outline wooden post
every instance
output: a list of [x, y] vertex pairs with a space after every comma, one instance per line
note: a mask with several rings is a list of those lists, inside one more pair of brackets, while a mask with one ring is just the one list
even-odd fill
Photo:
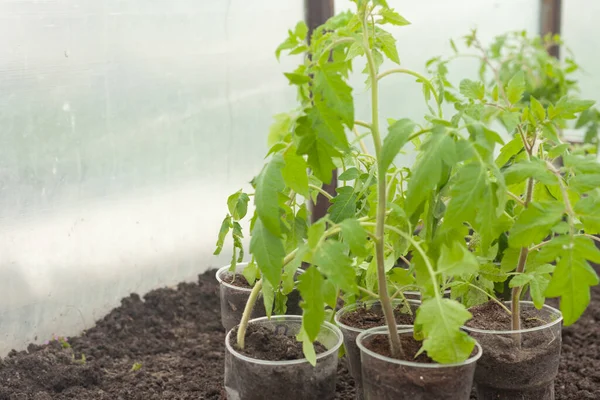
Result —
[[[561, 34], [561, 29], [562, 5], [562, 0], [540, 0], [540, 34], [543, 38], [547, 34]], [[559, 46], [554, 46], [549, 49], [549, 54], [559, 59], [560, 55], [560, 50]]]
[[[334, 15], [334, 0], [305, 0], [305, 20], [309, 30], [309, 35], [315, 29], [327, 21], [331, 17]], [[312, 212], [311, 218], [313, 222], [326, 215], [330, 203], [326, 197], [319, 193], [316, 204], [311, 204]], [[337, 186], [337, 170], [334, 169], [331, 183], [322, 185], [325, 191], [333, 196], [336, 194], [335, 190]]]

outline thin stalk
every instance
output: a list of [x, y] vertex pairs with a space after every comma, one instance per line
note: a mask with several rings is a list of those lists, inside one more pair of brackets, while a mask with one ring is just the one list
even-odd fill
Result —
[[245, 345], [245, 336], [247, 328], [248, 322], [252, 313], [255, 304], [257, 300], [261, 290], [262, 286], [262, 278], [255, 283], [255, 284], [251, 292], [243, 313], [237, 333], [237, 344], [240, 349], [244, 349]]
[[466, 283], [471, 287], [483, 293], [484, 294], [491, 300], [500, 306], [506, 311], [508, 315], [512, 315], [512, 311], [496, 298], [488, 293], [484, 290], [478, 287], [477, 286], [467, 282], [464, 283]]
[[333, 196], [332, 196], [320, 187], [312, 184], [309, 184], [309, 188], [313, 189], [317, 191], [322, 195], [328, 199], [328, 200], [332, 200], [333, 198]]
[[379, 299], [379, 296], [375, 293], [367, 289], [360, 286], [358, 286], [359, 291], [360, 291], [374, 298], [375, 299]]
[[370, 132], [364, 135], [360, 135], [355, 126], [353, 129], [353, 131], [354, 133], [363, 153], [368, 155], [369, 153], [367, 148], [363, 140], [363, 136], [367, 136], [370, 135]]
[[[255, 284], [246, 303], [239, 326], [237, 334], [237, 344], [240, 349], [244, 349], [245, 343], [245, 336], [247, 329], [248, 323], [256, 302], [260, 293], [262, 286], [262, 277]], [[298, 249], [295, 249], [286, 256], [283, 261], [283, 266], [287, 265], [287, 264], [293, 260], [297, 253]]]
[[356, 125], [364, 127], [371, 130], [372, 129], [372, 125], [366, 122], [358, 120], [355, 120], [354, 123]]
[[[520, 298], [522, 291], [522, 286], [512, 288], [511, 299], [511, 308], [512, 312], [511, 325], [511, 330], [517, 331], [521, 329], [520, 312]], [[520, 253], [516, 271], [518, 273], [523, 273], [524, 271], [529, 251], [528, 247], [522, 247]], [[533, 178], [529, 178], [527, 185], [526, 198], [523, 206], [527, 208], [532, 199], [534, 182]], [[520, 335], [517, 335], [516, 339], [519, 347], [520, 347]]]
[[379, 298], [388, 328], [391, 354], [395, 358], [403, 358], [404, 354], [397, 328], [392, 305], [389, 295], [387, 286], [384, 261], [384, 242], [386, 207], [386, 171], [381, 168], [380, 157], [382, 149], [382, 142], [379, 130], [378, 87], [379, 86], [376, 65], [369, 44], [367, 20], [368, 15], [365, 15], [363, 22], [363, 45], [368, 63], [368, 67], [371, 80], [371, 113], [372, 120], [371, 127], [371, 131], [374, 143], [375, 151], [379, 166], [378, 173], [378, 204], [376, 217], [376, 235], [377, 239], [375, 244], [377, 269]]
[[438, 109], [438, 115], [441, 119], [443, 116], [439, 95], [436, 90], [431, 81], [422, 75], [414, 71], [408, 69], [400, 68], [396, 68], [380, 73], [377, 77], [377, 81], [387, 76], [395, 73], [411, 75], [422, 81], [429, 89], [432, 93], [436, 102]]

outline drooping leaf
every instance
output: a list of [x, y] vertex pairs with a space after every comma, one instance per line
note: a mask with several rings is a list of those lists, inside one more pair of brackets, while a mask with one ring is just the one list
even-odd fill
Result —
[[457, 363], [466, 360], [470, 355], [475, 345], [475, 340], [460, 329], [472, 316], [465, 306], [454, 300], [448, 299], [440, 299], [432, 298], [424, 301], [417, 311], [415, 323], [415, 329], [418, 327], [425, 337], [422, 348], [435, 361], [439, 363]]
[[303, 157], [296, 154], [296, 148], [292, 146], [282, 155], [285, 163], [281, 171], [285, 184], [297, 193], [305, 197], [308, 197], [308, 177], [307, 170], [308, 166]]
[[366, 247], [367, 241], [367, 234], [365, 230], [355, 218], [346, 218], [340, 225], [342, 232], [342, 236], [344, 240], [348, 245], [353, 254], [357, 256], [363, 257], [367, 255], [368, 251]]
[[400, 61], [396, 45], [396, 40], [390, 33], [383, 31], [378, 31], [375, 38], [377, 47], [393, 62], [400, 65]]
[[238, 220], [244, 218], [247, 212], [247, 208], [249, 201], [249, 196], [241, 190], [229, 196], [227, 201], [229, 212], [233, 217], [233, 219]]
[[254, 260], [251, 260], [245, 268], [243, 269], [242, 274], [247, 281], [252, 287], [258, 276], [258, 268]]
[[448, 165], [452, 166], [456, 161], [456, 156], [455, 143], [444, 131], [433, 134], [421, 147], [421, 152], [420, 157], [415, 164], [412, 172], [412, 176], [408, 184], [405, 207], [408, 215], [412, 215], [423, 201], [430, 195], [432, 189], [436, 188], [442, 177], [442, 169], [444, 165]]
[[312, 259], [322, 273], [333, 283], [339, 288], [348, 293], [357, 293], [357, 286], [354, 269], [351, 266], [352, 261], [348, 255], [346, 248], [342, 243], [334, 241], [326, 241], [319, 246], [314, 254]]
[[324, 279], [315, 266], [310, 266], [299, 278], [298, 289], [302, 298], [301, 306], [303, 310], [303, 326], [310, 341], [314, 341], [319, 333], [322, 322], [323, 323], [325, 316], [324, 306], [325, 302], [323, 291]]
[[285, 253], [284, 245], [281, 239], [269, 231], [264, 225], [261, 219], [257, 217], [252, 230], [252, 236], [250, 242], [250, 251], [253, 255], [262, 274], [271, 284], [274, 287], [278, 287], [280, 281]]
[[224, 244], [224, 241], [228, 233], [232, 226], [231, 216], [227, 215], [222, 222], [219, 232], [215, 250], [213, 254], [218, 256], [221, 252]]
[[563, 203], [557, 202], [532, 202], [518, 217], [514, 225], [509, 234], [509, 243], [511, 247], [526, 247], [533, 243], [537, 243], [544, 239], [550, 233], [550, 229], [561, 220], [565, 211]]
[[356, 168], [355, 167], [351, 167], [347, 169], [344, 172], [338, 176], [338, 180], [341, 181], [346, 181], [353, 180], [357, 179], [360, 175], [360, 171]]
[[304, 327], [304, 325], [296, 337], [297, 340], [302, 343], [303, 349], [303, 353], [308, 362], [314, 367], [316, 364], [316, 353], [313, 342], [308, 336]]
[[262, 291], [261, 289], [266, 316], [270, 318], [274, 307], [275, 296], [275, 292], [273, 287], [269, 281], [265, 280], [262, 285]]
[[500, 153], [496, 160], [496, 165], [500, 168], [504, 166], [510, 159], [514, 157], [519, 153], [524, 150], [522, 139], [518, 136], [517, 136], [500, 149]]
[[313, 92], [317, 103], [322, 103], [327, 107], [319, 110], [322, 112], [332, 113], [339, 118], [351, 129], [354, 124], [354, 107], [352, 93], [352, 88], [345, 82], [340, 74], [329, 64], [324, 64], [315, 73]]
[[394, 160], [403, 146], [407, 143], [408, 139], [414, 130], [415, 125], [414, 122], [409, 119], [401, 119], [394, 122], [388, 129], [388, 133], [383, 142], [380, 162], [381, 166], [381, 170], [386, 171]]
[[256, 188], [255, 193], [255, 199], [256, 211], [265, 228], [277, 237], [281, 234], [281, 224], [278, 201], [278, 195], [285, 187], [281, 171], [284, 165], [283, 157], [279, 154], [274, 154], [272, 158], [263, 168], [261, 172], [255, 179]]
[[341, 222], [347, 218], [351, 218], [355, 215], [356, 207], [356, 195], [354, 187], [350, 186], [336, 188], [337, 195], [331, 201], [332, 204], [328, 210], [331, 220], [336, 223]]
[[[544, 250], [551, 253], [552, 252], [560, 257], [558, 261], [551, 280], [545, 293], [546, 297], [561, 297], [560, 307], [563, 314], [564, 322], [566, 326], [573, 324], [584, 312], [590, 301], [590, 287], [598, 284], [599, 280], [597, 274], [589, 264], [582, 252], [582, 247], [585, 251], [585, 241], [580, 241], [578, 237], [571, 238], [567, 236], [553, 239], [551, 243], [545, 246]], [[600, 251], [596, 250], [597, 257], [600, 257]]]

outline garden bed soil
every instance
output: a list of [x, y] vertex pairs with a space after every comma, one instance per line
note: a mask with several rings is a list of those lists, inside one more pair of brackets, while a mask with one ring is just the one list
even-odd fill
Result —
[[[225, 399], [223, 385], [225, 332], [221, 326], [218, 287], [212, 270], [200, 276], [197, 283], [182, 283], [173, 288], [163, 288], [148, 293], [143, 300], [135, 293], [123, 299], [121, 304], [81, 336], [68, 339], [71, 348], [64, 348], [56, 340], [46, 345], [30, 345], [27, 351], [13, 351], [0, 361], [0, 400], [48, 400], [52, 399], [95, 400], [221, 400]], [[592, 303], [581, 319], [574, 325], [563, 329], [563, 347], [559, 373], [556, 382], [556, 400], [575, 400], [600, 399], [600, 330], [597, 325], [600, 320], [600, 287], [594, 287]], [[338, 368], [337, 399], [354, 399], [354, 385], [342, 359]], [[85, 354], [85, 362], [80, 360]]]

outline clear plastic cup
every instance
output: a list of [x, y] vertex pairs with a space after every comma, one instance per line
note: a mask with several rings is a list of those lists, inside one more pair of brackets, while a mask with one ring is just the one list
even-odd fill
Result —
[[[483, 349], [483, 355], [477, 366], [475, 377], [478, 400], [502, 399], [507, 400], [555, 400], [554, 380], [558, 372], [562, 340], [561, 332], [562, 324], [562, 315], [560, 311], [545, 304], [541, 310], [537, 310], [539, 314], [537, 318], [548, 322], [543, 325], [535, 328], [512, 331], [503, 331], [485, 330], [467, 327], [462, 328], [480, 343]], [[527, 301], [521, 301], [521, 310], [535, 309], [534, 303]]]
[[[477, 344], [477, 353], [462, 363], [452, 364], [422, 363], [400, 360], [384, 356], [370, 350], [364, 344], [377, 335], [390, 335], [386, 327], [379, 327], [370, 329], [360, 334], [357, 339], [357, 344], [361, 352], [363, 390], [365, 400], [469, 400], [477, 361], [482, 355], [481, 345]], [[399, 335], [413, 335], [413, 329], [399, 327]]]
[[[227, 332], [239, 323], [251, 292], [250, 288], [239, 287], [224, 281], [224, 277], [229, 273], [230, 266], [228, 265], [217, 270], [216, 274], [216, 278], [219, 283], [221, 314], [222, 325]], [[294, 290], [288, 295], [286, 315], [301, 315], [300, 298], [298, 291]], [[265, 309], [262, 300], [262, 296], [260, 296], [252, 311], [250, 318], [258, 318], [266, 316]], [[249, 263], [241, 263], [236, 266], [236, 274], [241, 274], [243, 270]], [[302, 270], [298, 270], [297, 274], [302, 273]]]
[[[355, 382], [356, 389], [356, 399], [359, 400], [363, 398], [362, 391], [361, 360], [360, 350], [357, 345], [356, 340], [359, 334], [367, 330], [346, 325], [342, 321], [342, 317], [347, 314], [354, 311], [358, 308], [364, 306], [369, 308], [373, 307], [381, 309], [379, 300], [373, 300], [365, 302], [347, 305], [338, 311], [335, 315], [334, 319], [336, 324], [340, 329], [343, 335], [345, 352], [349, 371]], [[420, 304], [420, 300], [412, 300], [407, 297], [407, 301], [411, 304], [411, 308], [414, 313]], [[403, 300], [395, 299], [393, 303], [394, 308], [403, 304]], [[412, 325], [398, 325], [406, 328]]]
[[[317, 339], [328, 350], [317, 355], [317, 363], [314, 367], [305, 359], [278, 361], [267, 361], [249, 357], [238, 352], [230, 343], [231, 330], [227, 335], [225, 341], [226, 346], [225, 365], [225, 388], [228, 400], [258, 400], [279, 399], [312, 400], [316, 399], [331, 400], [335, 399], [335, 389], [338, 360], [338, 351], [343, 342], [341, 331], [333, 324], [324, 321]], [[302, 316], [274, 316], [269, 319], [265, 317], [252, 320], [248, 324], [259, 324], [273, 330], [274, 334], [295, 337], [300, 331], [302, 324]]]

